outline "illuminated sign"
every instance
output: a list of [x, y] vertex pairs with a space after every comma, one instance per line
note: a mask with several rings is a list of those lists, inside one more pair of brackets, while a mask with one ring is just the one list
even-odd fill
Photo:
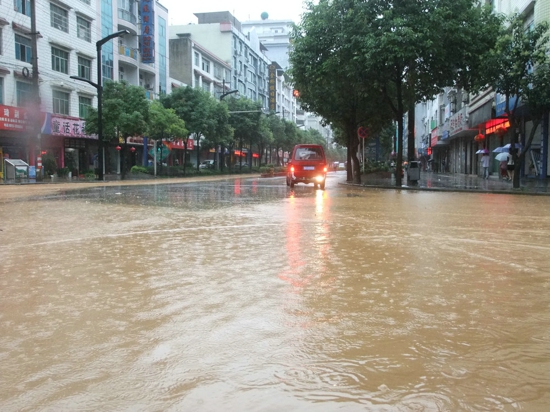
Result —
[[154, 53], [155, 49], [154, 44], [154, 0], [141, 0], [140, 4], [141, 16], [141, 38], [140, 47], [141, 59], [143, 63], [155, 63], [155, 58]]
[[488, 121], [485, 125], [486, 129], [485, 130], [485, 134], [487, 135], [500, 132], [505, 132], [510, 126], [509, 120], [507, 119], [493, 119]]
[[269, 90], [268, 99], [268, 106], [271, 111], [276, 111], [276, 69], [277, 71], [276, 65], [272, 64], [270, 65], [269, 66], [269, 71], [268, 92]]

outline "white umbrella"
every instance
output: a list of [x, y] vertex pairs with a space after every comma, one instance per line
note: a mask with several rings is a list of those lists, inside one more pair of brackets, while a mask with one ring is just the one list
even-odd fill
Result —
[[[504, 149], [509, 150], [511, 146], [511, 144], [510, 143], [503, 146]], [[517, 149], [521, 149], [521, 144], [517, 143], [515, 145], [516, 150]]]
[[474, 154], [482, 154], [486, 152], [482, 149], [481, 149], [475, 152], [477, 153]]
[[498, 161], [506, 161], [508, 158], [508, 154], [507, 152], [503, 152], [496, 155], [495, 158]]
[[502, 147], [498, 147], [493, 150], [493, 153], [497, 153], [508, 152], [508, 148]]

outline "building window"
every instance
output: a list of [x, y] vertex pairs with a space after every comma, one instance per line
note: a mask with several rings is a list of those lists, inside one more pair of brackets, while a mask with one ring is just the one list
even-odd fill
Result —
[[32, 84], [18, 81], [16, 83], [16, 96], [17, 106], [21, 107], [26, 105], [31, 102], [32, 94]]
[[202, 61], [202, 70], [208, 73], [210, 73], [210, 62], [207, 60], [203, 58]]
[[134, 0], [120, 0], [118, 3], [118, 17], [129, 22], [133, 24], [137, 24], [136, 6], [137, 2]]
[[200, 77], [196, 74], [195, 73], [194, 80], [195, 81], [194, 85], [195, 89], [197, 87], [200, 87]]
[[210, 84], [212, 83], [203, 80], [202, 85], [203, 90], [204, 90], [208, 92], [210, 92]]
[[51, 3], [50, 2], [50, 20], [51, 26], [55, 28], [68, 33], [69, 32], [68, 27], [68, 11]]
[[14, 7], [15, 11], [23, 14], [29, 16], [31, 16], [31, 11], [30, 0], [14, 0]]
[[90, 0], [79, 0], [82, 2], [86, 4], [90, 5]]
[[64, 92], [55, 90], [54, 89], [52, 93], [53, 97], [53, 113], [58, 114], [69, 115], [69, 93]]
[[87, 117], [89, 108], [92, 107], [92, 99], [87, 97], [79, 96], [79, 117], [83, 119]]
[[200, 65], [200, 57], [198, 52], [194, 52], [194, 62], [195, 66], [199, 67]]
[[52, 56], [52, 70], [54, 70], [63, 73], [68, 74], [68, 53], [64, 51], [54, 47], [51, 48]]
[[15, 33], [15, 49], [16, 59], [25, 62], [31, 63], [32, 58], [31, 45], [31, 40], [21, 36]]
[[78, 57], [78, 76], [82, 77], [89, 80], [91, 79], [91, 60], [82, 57]]
[[217, 64], [214, 64], [214, 77], [216, 77], [218, 79], [223, 79], [223, 71], [222, 67]]
[[91, 23], [88, 21], [78, 16], [77, 17], [77, 37], [88, 42], [91, 42]]
[[3, 95], [4, 83], [3, 81], [4, 79], [0, 77], [0, 104], [3, 104]]

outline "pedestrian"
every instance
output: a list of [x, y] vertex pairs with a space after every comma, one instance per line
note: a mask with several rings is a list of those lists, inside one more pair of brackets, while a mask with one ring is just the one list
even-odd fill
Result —
[[514, 175], [514, 167], [515, 169], [513, 156], [509, 151], [508, 155], [507, 168], [508, 181], [513, 181]]
[[500, 177], [505, 180], [509, 179], [508, 178], [507, 174], [507, 160], [502, 160], [504, 161], [501, 161], [499, 166], [500, 170]]
[[489, 162], [490, 158], [488, 153], [487, 152], [483, 152], [482, 158], [481, 160], [481, 164], [483, 168], [483, 177], [484, 179], [488, 179], [489, 177]]

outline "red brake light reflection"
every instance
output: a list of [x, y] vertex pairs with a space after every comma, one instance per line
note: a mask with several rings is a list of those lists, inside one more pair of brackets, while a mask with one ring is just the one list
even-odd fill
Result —
[[325, 172], [327, 172], [327, 167], [325, 166], [323, 170]]
[[294, 166], [291, 166], [290, 169], [291, 172], [294, 172], [295, 171]]

